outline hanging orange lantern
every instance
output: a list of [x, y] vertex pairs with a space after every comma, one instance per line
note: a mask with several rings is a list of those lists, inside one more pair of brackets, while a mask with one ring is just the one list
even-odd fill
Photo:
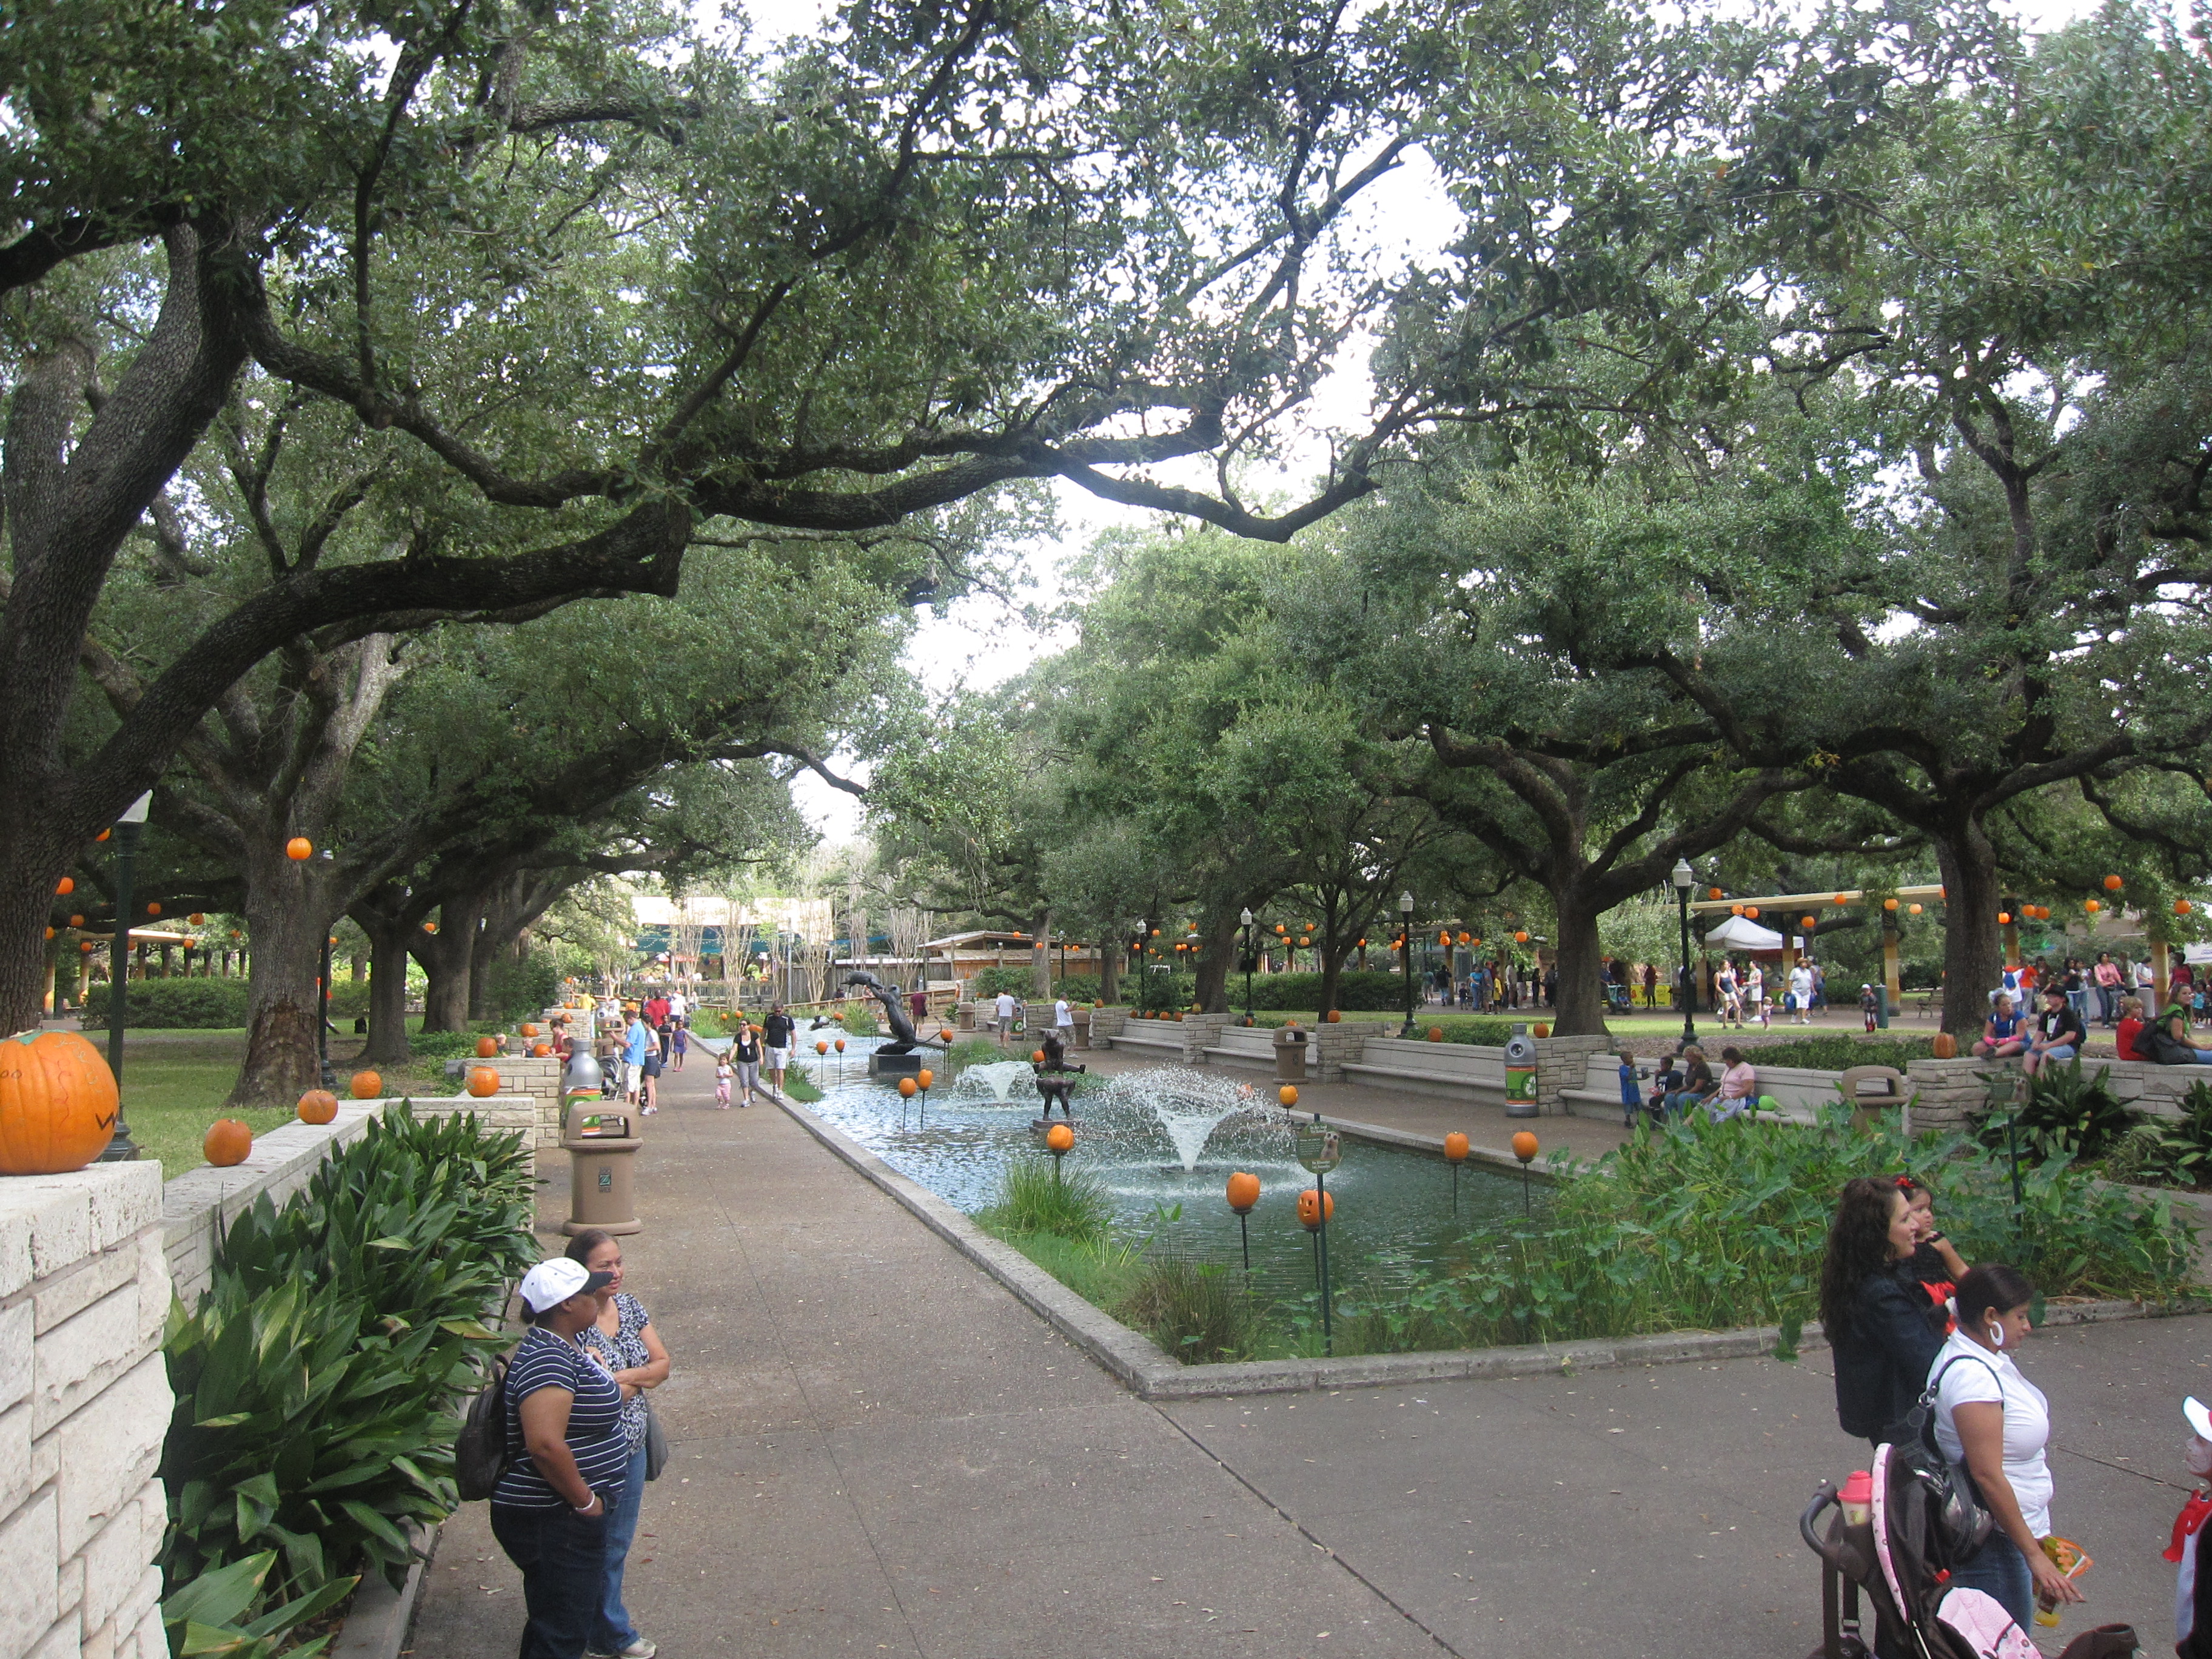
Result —
[[1915, 902], [1909, 907], [1909, 915], [1915, 916], [1921, 915], [1923, 912], [1923, 908], [1920, 903]]
[[1803, 931], [1809, 932], [1814, 931], [1817, 927], [1817, 917], [1808, 915], [1801, 918], [1801, 927]]
[[69, 917], [68, 925], [72, 928], [82, 928], [85, 922], [85, 917], [81, 914], [74, 914]]
[[2108, 874], [2104, 879], [2104, 885], [2107, 890], [2116, 892], [2121, 890], [2124, 884], [2124, 878], [2117, 874]]
[[1997, 917], [1998, 925], [2002, 927], [2009, 926], [2012, 922], [2013, 919], [2009, 913], [2000, 911]]
[[1848, 894], [1838, 892], [1833, 895], [1833, 903], [1839, 907], [1846, 906], [1850, 902]]
[[1743, 913], [1747, 919], [1756, 920], [1760, 914], [1759, 908], [1755, 906], [1747, 906]]
[[2191, 914], [2192, 907], [2190, 901], [2184, 899], [2177, 899], [2172, 905], [2173, 913], [2177, 915], [2186, 915]]
[[2084, 908], [2087, 913], [2094, 915], [2100, 911], [2102, 907], [2100, 902], [2094, 899], [2084, 901]]
[[288, 841], [285, 849], [288, 858], [294, 861], [305, 861], [313, 856], [314, 849], [312, 842], [305, 836], [295, 836]]
[[1884, 908], [1888, 911], [1894, 912], [1899, 908], [1899, 901], [1894, 897], [1889, 897], [1883, 901]]
[[1516, 943], [1525, 944], [1528, 942], [1530, 936], [1527, 930], [1516, 931], [1514, 937]]
[[73, 892], [75, 884], [72, 878], [65, 876], [59, 879], [56, 890], [58, 896], [66, 896]]
[[206, 919], [204, 913], [195, 912], [189, 915], [187, 918], [188, 923], [195, 927], [204, 925]]
[[1724, 896], [1723, 890], [1718, 886], [1711, 886], [1709, 890], [1709, 898], [1714, 901], [1718, 901]]

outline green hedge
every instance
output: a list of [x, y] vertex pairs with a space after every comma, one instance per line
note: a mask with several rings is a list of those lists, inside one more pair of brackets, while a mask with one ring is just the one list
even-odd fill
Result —
[[325, 1164], [280, 1212], [264, 1196], [224, 1236], [210, 1288], [193, 1311], [173, 1311], [164, 1349], [175, 1403], [161, 1464], [172, 1521], [162, 1550], [166, 1620], [176, 1624], [220, 1576], [272, 1550], [276, 1558], [229, 1623], [245, 1624], [257, 1608], [323, 1594], [349, 1574], [379, 1570], [397, 1585], [410, 1565], [409, 1523], [435, 1524], [456, 1507], [452, 1453], [460, 1398], [477, 1386], [483, 1362], [511, 1340], [486, 1327], [509, 1285], [540, 1254], [531, 1229], [533, 1192], [519, 1135], [487, 1133], [472, 1115], [416, 1120], [403, 1102]]
[[[245, 1027], [248, 1021], [249, 985], [246, 979], [173, 978], [130, 981], [126, 1003], [126, 1019], [131, 1027], [161, 1029], [227, 1029]], [[89, 986], [82, 1012], [88, 1024], [102, 1025], [108, 1018], [108, 984], [104, 981]]]
[[[1403, 1009], [1405, 988], [1401, 976], [1376, 970], [1346, 970], [1339, 978], [1335, 1006], [1342, 1011], [1378, 1011]], [[1252, 1006], [1256, 1009], [1319, 1012], [1322, 975], [1315, 971], [1253, 975]], [[1229, 987], [1231, 1004], [1241, 1008], [1244, 982], [1242, 974], [1232, 974]]]

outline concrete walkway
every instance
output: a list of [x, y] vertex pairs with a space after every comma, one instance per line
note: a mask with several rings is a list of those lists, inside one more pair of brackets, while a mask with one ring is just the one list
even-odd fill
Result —
[[[665, 1656], [850, 1653], [1149, 1659], [1218, 1653], [1275, 1659], [1559, 1652], [1670, 1659], [1772, 1659], [1810, 1651], [1818, 1633], [1819, 1582], [1794, 1522], [1816, 1480], [1855, 1468], [1863, 1451], [1836, 1431], [1825, 1357], [1172, 1405], [1139, 1404], [774, 1107], [714, 1113], [707, 1070], [667, 1076], [638, 1181], [647, 1231], [626, 1242], [630, 1276], [676, 1359], [660, 1401], [674, 1457], [649, 1498], [630, 1573], [630, 1607]], [[2181, 1499], [2179, 1395], [2212, 1394], [2212, 1323], [2187, 1318], [2076, 1329], [2038, 1339], [2024, 1362], [2054, 1402], [2059, 1528], [2091, 1549], [2095, 1616], [2136, 1620], [2154, 1652], [2171, 1641], [2172, 1571], [2156, 1558]], [[410, 1647], [416, 1659], [475, 1659], [510, 1650], [520, 1629], [519, 1583], [473, 1504], [444, 1528]], [[550, 1253], [566, 1205], [565, 1171], [550, 1166], [542, 1233]]]

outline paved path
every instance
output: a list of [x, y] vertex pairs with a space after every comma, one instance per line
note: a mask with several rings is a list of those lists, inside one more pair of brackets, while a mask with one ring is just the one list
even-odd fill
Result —
[[[1832, 1386], [1820, 1358], [1149, 1407], [1136, 1401], [775, 1108], [714, 1113], [705, 1071], [669, 1075], [639, 1176], [647, 1231], [628, 1242], [630, 1273], [677, 1361], [661, 1400], [674, 1457], [650, 1495], [631, 1573], [631, 1608], [668, 1656], [841, 1653], [1111, 1659], [1220, 1654], [1281, 1659], [1557, 1652], [1662, 1659], [1793, 1659], [1814, 1645], [1819, 1583], [1793, 1524], [1814, 1483], [1859, 1461], [1833, 1425]], [[2154, 1652], [2170, 1640], [2171, 1570], [2156, 1558], [2179, 1502], [2179, 1395], [2212, 1393], [2212, 1322], [2190, 1318], [2094, 1328], [2039, 1338], [2026, 1362], [2055, 1404], [2061, 1528], [2091, 1548], [2097, 1616], [2137, 1620]], [[519, 1585], [475, 1504], [445, 1528], [411, 1646], [415, 1659], [475, 1659], [510, 1650], [520, 1626]], [[565, 1176], [554, 1170], [544, 1215], [566, 1213]]]

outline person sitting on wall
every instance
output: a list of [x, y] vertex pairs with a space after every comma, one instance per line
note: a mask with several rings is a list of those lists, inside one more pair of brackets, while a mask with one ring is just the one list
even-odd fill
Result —
[[1985, 1023], [1984, 1036], [1975, 1043], [1972, 1053], [1978, 1058], [2003, 1058], [2022, 1054], [2028, 1046], [2021, 1018], [2015, 1012], [2011, 997], [2001, 993], [1996, 995], [1992, 1011]]
[[2077, 1056], [2086, 1042], [2086, 1025], [2069, 1004], [2063, 983], [2055, 979], [2044, 988], [2045, 1009], [2037, 1020], [2023, 1062], [2023, 1071], [2032, 1076], [2045, 1063], [2067, 1061]]

